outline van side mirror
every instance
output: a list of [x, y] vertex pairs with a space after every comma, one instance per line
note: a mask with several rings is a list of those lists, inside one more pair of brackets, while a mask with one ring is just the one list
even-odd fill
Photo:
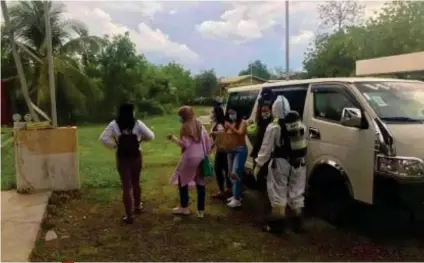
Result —
[[362, 114], [360, 109], [356, 108], [344, 108], [342, 112], [341, 121], [341, 123], [343, 126], [360, 128], [362, 125]]

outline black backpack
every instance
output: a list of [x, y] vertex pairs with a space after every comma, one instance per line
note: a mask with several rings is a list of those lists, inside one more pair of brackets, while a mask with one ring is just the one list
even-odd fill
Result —
[[138, 140], [137, 135], [132, 132], [133, 129], [124, 129], [126, 130], [121, 130], [121, 134], [118, 139], [117, 144], [117, 153], [118, 157], [122, 157], [126, 158], [137, 157], [140, 155], [140, 149], [139, 151], [140, 143]]

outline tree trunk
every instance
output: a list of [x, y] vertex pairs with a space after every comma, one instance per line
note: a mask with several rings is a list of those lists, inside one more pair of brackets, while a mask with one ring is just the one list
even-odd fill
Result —
[[[17, 51], [16, 45], [14, 41], [13, 30], [7, 33], [9, 33], [10, 43], [11, 41], [12, 52], [15, 62], [19, 77], [21, 86], [23, 93], [24, 98], [30, 113], [32, 117], [35, 121], [39, 121], [38, 115], [37, 115], [32, 106], [31, 101], [28, 90], [28, 88], [21, 60], [19, 55]], [[5, 1], [1, 1], [1, 6], [5, 24], [6, 28], [12, 29], [11, 28], [6, 2]]]

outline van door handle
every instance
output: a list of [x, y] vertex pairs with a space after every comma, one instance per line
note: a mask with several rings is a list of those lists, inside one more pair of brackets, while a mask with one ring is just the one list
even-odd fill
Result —
[[319, 140], [320, 138], [320, 134], [319, 130], [313, 127], [309, 127], [309, 138], [311, 139], [315, 139]]

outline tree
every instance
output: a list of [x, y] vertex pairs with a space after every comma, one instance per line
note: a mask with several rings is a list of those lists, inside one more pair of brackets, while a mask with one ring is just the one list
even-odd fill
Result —
[[303, 62], [304, 68], [307, 72], [309, 77], [320, 77], [349, 76], [354, 75], [355, 69], [355, 62], [358, 60], [421, 51], [424, 47], [424, 11], [424, 3], [411, 1], [394, 1], [385, 4], [383, 8], [376, 18], [372, 18], [362, 25], [350, 26], [346, 26], [341, 30], [328, 34], [322, 34], [317, 37], [309, 50], [307, 51]]
[[348, 35], [352, 33], [349, 28], [347, 32], [340, 31], [328, 36], [324, 35], [317, 38], [314, 44], [315, 47], [307, 52], [303, 63], [309, 77], [335, 77], [350, 76], [354, 72], [355, 66], [355, 62], [358, 58], [355, 43]]
[[343, 27], [357, 24], [363, 16], [364, 12], [364, 5], [361, 4], [356, 0], [338, 1], [332, 0], [334, 1], [327, 1], [318, 5], [318, 10], [319, 16], [322, 22], [322, 26], [334, 28], [335, 26], [337, 31], [340, 31]]
[[379, 14], [376, 18], [372, 18], [367, 22], [366, 27], [367, 32], [366, 43], [368, 50], [366, 57], [374, 57], [387, 56], [420, 51], [424, 50], [424, 2], [420, 1], [394, 1], [385, 4]]
[[102, 103], [105, 110], [102, 116], [113, 116], [118, 105], [125, 101], [135, 101], [143, 99], [147, 91], [144, 91], [143, 83], [144, 75], [147, 70], [147, 63], [144, 57], [137, 54], [134, 43], [131, 40], [127, 31], [124, 35], [109, 36], [105, 36], [103, 40], [104, 45], [100, 53], [97, 57], [98, 69], [103, 92], [103, 98]]
[[272, 74], [271, 74], [266, 65], [259, 60], [255, 60], [254, 62], [250, 63], [249, 62], [248, 68], [239, 72], [239, 76], [246, 75], [252, 75], [267, 80], [271, 79]]
[[199, 74], [195, 76], [195, 82], [196, 92], [197, 96], [201, 97], [205, 97], [209, 98], [218, 93], [219, 93], [218, 86], [218, 80], [215, 73], [213, 69], [209, 70], [206, 70]]
[[[286, 78], [286, 70], [280, 67], [276, 67], [274, 70], [274, 72], [272, 75], [272, 79], [279, 80], [285, 80]], [[301, 71], [289, 71], [289, 79], [305, 79], [308, 77], [307, 72]]]
[[[188, 102], [197, 96], [210, 97], [218, 93], [218, 83], [214, 70], [208, 70], [193, 78], [190, 71], [175, 62], [171, 62], [165, 65], [155, 65], [149, 62], [143, 55], [138, 53], [128, 32], [111, 36], [97, 37], [91, 36], [83, 24], [78, 21], [67, 21], [62, 18], [63, 6], [56, 3], [49, 3], [46, 9], [41, 1], [33, 2], [18, 2], [11, 10], [11, 24], [6, 26], [2, 25], [2, 32], [8, 32], [15, 31], [16, 35], [17, 52], [21, 58], [24, 72], [29, 81], [30, 95], [43, 108], [49, 108], [47, 61], [45, 45], [44, 15], [46, 11], [50, 12], [52, 27], [53, 48], [58, 116], [61, 124], [70, 123], [77, 121], [108, 121], [115, 115], [117, 106], [124, 101], [129, 101], [134, 103], [139, 113], [146, 114], [162, 114], [174, 109], [174, 105]], [[9, 39], [10, 34], [2, 34], [1, 50], [2, 68], [2, 79], [16, 85], [13, 91], [20, 91], [16, 68]], [[23, 111], [22, 99], [18, 99], [13, 104]], [[20, 92], [15, 93], [21, 97]]]
[[[13, 56], [16, 68], [17, 73], [19, 77], [23, 95], [24, 98], [30, 113], [33, 118], [37, 121], [39, 120], [37, 115], [34, 110], [32, 104], [29, 94], [29, 92], [25, 75], [24, 68], [22, 64], [21, 58], [16, 47], [16, 44], [14, 40], [14, 30], [9, 29], [9, 39], [10, 46], [10, 50]], [[2, 1], [1, 4], [2, 12], [6, 23], [10, 28], [10, 23], [8, 9], [5, 1]], [[7, 50], [7, 44], [2, 46], [2, 52]], [[4, 57], [6, 58], [9, 56], [5, 55]], [[5, 47], [5, 50], [3, 50], [3, 47]], [[1, 57], [3, 58], [4, 53]], [[2, 32], [5, 28], [4, 26]], [[5, 40], [7, 39], [2, 39]]]
[[195, 96], [195, 88], [193, 80], [190, 71], [184, 69], [183, 66], [174, 62], [171, 62], [166, 65], [160, 68], [163, 72], [169, 79], [170, 93], [174, 95], [175, 100], [173, 102], [179, 104], [181, 100], [185, 102], [191, 99]]
[[[58, 110], [59, 117], [64, 121], [69, 118], [70, 112], [70, 105], [77, 103], [79, 107], [84, 107], [84, 98], [88, 96], [92, 82], [84, 73], [80, 68], [80, 64], [75, 55], [82, 51], [82, 46], [89, 46], [94, 49], [100, 47], [99, 37], [89, 36], [85, 25], [78, 21], [68, 20], [63, 20], [64, 4], [48, 2], [48, 10], [46, 10], [42, 1], [32, 1], [30, 2], [20, 2], [12, 7], [10, 11], [11, 22], [9, 30], [14, 30], [16, 37], [15, 41], [21, 49], [25, 50], [32, 55], [29, 58], [33, 66], [33, 75], [28, 76], [30, 81], [30, 94], [41, 108], [48, 108], [49, 101], [47, 52], [45, 43], [46, 37], [44, 17], [45, 12], [50, 12], [51, 27], [52, 33], [53, 58], [56, 77], [57, 99], [61, 106]], [[80, 36], [70, 40], [71, 33], [76, 33]]]

